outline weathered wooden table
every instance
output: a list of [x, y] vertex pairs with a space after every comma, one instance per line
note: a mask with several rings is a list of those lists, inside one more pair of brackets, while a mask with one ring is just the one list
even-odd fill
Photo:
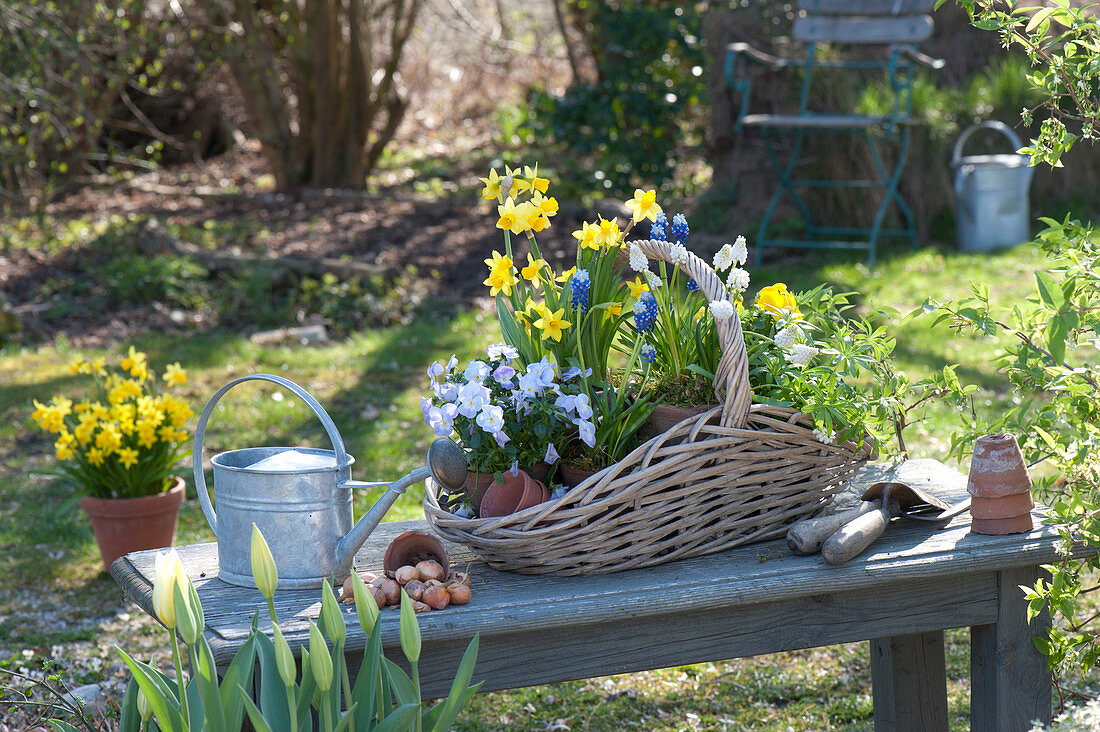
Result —
[[[475, 591], [470, 604], [419, 615], [423, 641], [420, 669], [425, 696], [445, 695], [467, 641], [480, 632], [480, 651], [474, 676], [488, 691], [870, 639], [876, 729], [919, 730], [948, 729], [943, 629], [971, 627], [971, 728], [999, 732], [1030, 729], [1030, 721], [1051, 719], [1051, 686], [1044, 659], [1034, 648], [1030, 637], [1041, 632], [1045, 616], [1027, 625], [1021, 585], [1033, 585], [1041, 565], [1057, 561], [1055, 531], [1040, 525], [1042, 511], [1036, 511], [1036, 530], [1030, 534], [994, 537], [970, 534], [968, 514], [954, 519], [947, 526], [897, 519], [877, 543], [847, 566], [828, 567], [819, 556], [794, 556], [781, 539], [651, 568], [593, 577], [537, 577], [495, 571], [475, 560], [464, 547], [448, 546], [453, 566], [470, 565]], [[218, 581], [216, 543], [180, 547], [180, 556], [196, 586], [206, 612], [206, 636], [220, 665], [226, 664], [247, 637], [254, 613], [266, 624], [266, 606], [259, 593]], [[282, 628], [295, 651], [308, 640], [308, 619], [319, 617], [320, 591], [279, 591], [275, 601]], [[155, 552], [138, 552], [116, 560], [110, 571], [129, 597], [150, 614]], [[933, 460], [907, 462], [905, 480], [914, 481], [952, 503], [965, 497], [965, 477]], [[420, 520], [381, 524], [358, 554], [355, 565], [359, 571], [380, 571], [383, 548], [401, 531], [427, 526]], [[401, 661], [396, 610], [383, 611], [383, 641], [388, 657]], [[348, 654], [361, 653], [365, 639], [348, 605]], [[873, 480], [869, 470], [857, 482]]]

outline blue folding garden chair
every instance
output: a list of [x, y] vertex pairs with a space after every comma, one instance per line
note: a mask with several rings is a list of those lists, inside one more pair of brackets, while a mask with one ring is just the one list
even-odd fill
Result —
[[[868, 267], [874, 268], [877, 242], [882, 235], [907, 238], [912, 249], [917, 246], [914, 217], [898, 188], [909, 147], [911, 106], [915, 64], [922, 64], [939, 69], [944, 63], [920, 53], [915, 45], [931, 36], [933, 0], [799, 0], [800, 16], [793, 22], [792, 37], [806, 45], [806, 58], [794, 60], [773, 57], [741, 42], [728, 45], [725, 66], [726, 81], [741, 100], [734, 130], [757, 129], [764, 140], [768, 158], [780, 181], [763, 216], [756, 242], [755, 261], [759, 267], [766, 247], [866, 250]], [[856, 73], [869, 70], [885, 72], [890, 102], [889, 113], [873, 116], [848, 113], [827, 113], [808, 109], [816, 69], [845, 69]], [[808, 137], [817, 135], [851, 135], [866, 142], [875, 175], [870, 179], [815, 179], [796, 176]], [[883, 193], [870, 226], [831, 226], [816, 222], [802, 191], [815, 188], [881, 189]], [[799, 68], [803, 75], [796, 114], [749, 114], [752, 77], [749, 64], [774, 68]], [[771, 238], [768, 231], [780, 201], [789, 195], [805, 225], [804, 239]], [[885, 58], [842, 58], [833, 51], [841, 46], [884, 47]], [[891, 203], [898, 207], [901, 228], [883, 228]], [[888, 165], [880, 148], [894, 146], [893, 165]]]

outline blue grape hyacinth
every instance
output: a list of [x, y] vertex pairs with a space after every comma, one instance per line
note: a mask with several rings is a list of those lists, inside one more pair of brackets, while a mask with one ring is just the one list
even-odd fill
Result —
[[657, 215], [651, 223], [650, 237], [652, 240], [667, 241], [667, 231], [668, 223], [666, 215], [663, 212]]
[[588, 306], [591, 287], [590, 277], [587, 271], [583, 269], [579, 269], [573, 275], [571, 279], [571, 288], [572, 294], [571, 303], [573, 307], [581, 311], [586, 310]]
[[670, 240], [675, 242], [682, 243], [686, 240], [690, 232], [686, 217], [682, 214], [676, 214], [673, 219], [669, 230]]

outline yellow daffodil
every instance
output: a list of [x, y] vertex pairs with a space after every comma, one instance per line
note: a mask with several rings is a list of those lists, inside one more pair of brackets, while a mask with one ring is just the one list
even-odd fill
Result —
[[633, 198], [624, 203], [632, 213], [632, 219], [634, 223], [639, 222], [644, 219], [655, 220], [656, 216], [662, 213], [662, 209], [656, 202], [656, 194], [654, 190], [644, 191], [641, 189], [636, 189]]
[[513, 198], [509, 196], [502, 205], [498, 206], [498, 217], [497, 227], [503, 230], [507, 230], [514, 234], [518, 235], [522, 231]]
[[102, 425], [100, 430], [95, 439], [95, 446], [105, 451], [106, 454], [110, 454], [119, 448], [122, 443], [122, 434], [118, 427], [112, 423], [107, 423]]
[[93, 466], [98, 467], [103, 464], [107, 454], [104, 450], [98, 447], [92, 447], [87, 451], [86, 456], [89, 463]]
[[532, 197], [531, 202], [547, 219], [557, 215], [559, 208], [556, 198], [543, 196], [542, 193], [536, 192]]
[[530, 190], [530, 182], [522, 177], [522, 172], [519, 168], [511, 169], [505, 166], [506, 178], [511, 178], [511, 186], [509, 190], [505, 192], [506, 194], [516, 196], [517, 198]]
[[564, 283], [568, 281], [576, 271], [577, 267], [575, 266], [567, 270], [566, 270], [556, 277], [556, 281], [559, 283]]
[[489, 277], [484, 280], [483, 284], [490, 287], [490, 296], [494, 297], [501, 292], [506, 296], [511, 296], [512, 292], [512, 287], [519, 282], [513, 271], [510, 268], [506, 270], [500, 268], [491, 272]]
[[611, 302], [605, 311], [605, 319], [609, 319], [620, 316], [622, 311], [622, 303], [618, 302]]
[[62, 432], [55, 443], [56, 459], [63, 461], [72, 459], [75, 455], [73, 448], [73, 444], [76, 438], [73, 434], [66, 432]]
[[554, 312], [548, 312], [534, 322], [534, 326], [542, 332], [542, 341], [551, 338], [560, 343], [563, 331], [571, 326], [570, 322], [563, 319], [564, 311], [564, 307]]
[[516, 206], [515, 213], [520, 231], [529, 230], [537, 233], [545, 228], [549, 225], [548, 219], [545, 217], [540, 209], [530, 201], [526, 201]]
[[[120, 365], [121, 369], [125, 371], [129, 371], [131, 376], [138, 378], [140, 373], [147, 375], [146, 358], [145, 354], [136, 350], [133, 346], [130, 345], [127, 358], [123, 359]], [[141, 376], [142, 381], [145, 376]]]
[[762, 289], [758, 294], [756, 304], [775, 318], [793, 316], [801, 319], [801, 314], [794, 296], [789, 291], [784, 283], [777, 283]]
[[622, 237], [622, 233], [617, 223], [617, 219], [606, 220], [601, 218], [599, 224], [599, 231], [596, 237], [598, 244], [605, 248], [609, 248], [618, 245]]
[[98, 424], [98, 422], [92, 414], [85, 415], [74, 429], [74, 435], [77, 441], [81, 445], [85, 445], [89, 443]]
[[138, 444], [142, 447], [150, 448], [156, 443], [158, 423], [152, 421], [143, 419], [137, 423]]
[[172, 384], [184, 384], [187, 380], [187, 375], [178, 362], [167, 366], [165, 372], [162, 377], [163, 381]]
[[627, 281], [627, 285], [629, 289], [631, 298], [636, 299], [640, 298], [643, 293], [649, 290], [648, 284], [642, 280], [640, 276], [631, 281]]
[[524, 175], [527, 180], [529, 187], [536, 193], [544, 194], [548, 191], [549, 179], [538, 177], [538, 165], [536, 164], [533, 169], [529, 166], [524, 166]]
[[599, 237], [600, 229], [598, 225], [584, 222], [581, 230], [573, 232], [573, 237], [578, 240], [578, 245], [580, 249], [589, 249], [598, 250], [600, 247]]
[[548, 267], [547, 262], [541, 258], [534, 259], [530, 253], [526, 253], [528, 264], [520, 271], [523, 278], [529, 281], [534, 289], [538, 289], [542, 286], [543, 270]]
[[117, 456], [120, 463], [124, 468], [129, 468], [138, 463], [139, 458], [139, 454], [137, 450], [133, 448], [120, 448], [117, 452]]
[[488, 178], [478, 178], [485, 184], [482, 191], [483, 198], [487, 200], [500, 200], [501, 196], [501, 178], [495, 169], [490, 169]]

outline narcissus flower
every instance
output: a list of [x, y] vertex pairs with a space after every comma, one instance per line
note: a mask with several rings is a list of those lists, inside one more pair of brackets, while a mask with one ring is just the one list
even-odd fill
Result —
[[517, 235], [523, 230], [520, 224], [516, 207], [513, 199], [509, 196], [502, 205], [498, 206], [498, 217], [497, 227], [503, 230], [507, 230]]
[[543, 270], [548, 267], [547, 262], [541, 258], [534, 259], [530, 253], [526, 255], [528, 264], [520, 271], [523, 278], [529, 281], [534, 289], [538, 289], [542, 286], [543, 274]]
[[534, 327], [538, 328], [542, 333], [542, 339], [546, 340], [551, 338], [556, 341], [560, 342], [564, 330], [570, 327], [571, 323], [563, 319], [564, 311], [564, 307], [554, 312], [548, 312], [533, 323]]
[[495, 169], [491, 169], [487, 178], [478, 178], [485, 184], [482, 193], [483, 197], [487, 200], [500, 200], [501, 196], [501, 183], [502, 179]]
[[641, 298], [642, 293], [649, 291], [648, 284], [642, 281], [641, 277], [636, 277], [633, 281], [629, 281], [626, 283], [630, 291], [630, 296], [635, 299]]
[[644, 191], [640, 189], [636, 189], [633, 198], [624, 203], [632, 213], [632, 219], [636, 223], [644, 219], [648, 219], [652, 221], [658, 214], [662, 213], [662, 209], [656, 202], [656, 192], [652, 190], [648, 191]]

